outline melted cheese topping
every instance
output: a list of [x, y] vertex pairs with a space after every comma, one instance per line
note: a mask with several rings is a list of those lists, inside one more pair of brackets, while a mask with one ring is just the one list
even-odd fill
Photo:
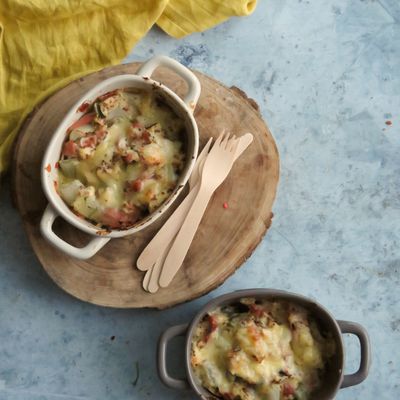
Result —
[[196, 328], [192, 343], [192, 351], [191, 364], [202, 385], [215, 395], [229, 400], [301, 400], [308, 399], [311, 392], [319, 386], [325, 363], [334, 354], [334, 342], [329, 336], [323, 337], [317, 326], [304, 309], [290, 304], [264, 301], [256, 304], [255, 299], [242, 299], [238, 306], [218, 308], [207, 315]]
[[182, 135], [183, 131], [183, 121], [166, 105], [159, 100], [153, 92], [116, 90], [100, 97], [88, 106], [88, 112], [84, 115], [68, 129], [59, 164], [59, 194], [75, 213], [102, 227], [109, 229], [127, 229], [148, 214], [154, 211], [167, 199], [174, 189], [184, 165], [184, 155]]

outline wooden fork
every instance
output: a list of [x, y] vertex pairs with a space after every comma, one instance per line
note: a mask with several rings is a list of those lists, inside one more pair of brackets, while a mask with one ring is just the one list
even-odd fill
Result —
[[181, 266], [196, 232], [202, 218], [213, 193], [225, 179], [232, 167], [239, 141], [223, 134], [219, 136], [207, 157], [201, 175], [200, 188], [186, 217], [170, 249], [163, 265], [159, 280], [159, 286], [163, 287], [167, 287]]
[[198, 182], [200, 177], [200, 168], [203, 164], [208, 153], [213, 139], [211, 137], [202, 150], [197, 159], [192, 173], [188, 181], [190, 190], [191, 190], [179, 206], [164, 224], [142, 252], [137, 260], [136, 264], [138, 269], [146, 272], [142, 285], [145, 290], [153, 293], [159, 289], [158, 280], [161, 266], [160, 263], [164, 258], [163, 256], [168, 249], [171, 242], [177, 233], [192, 203], [196, 192], [192, 190]]

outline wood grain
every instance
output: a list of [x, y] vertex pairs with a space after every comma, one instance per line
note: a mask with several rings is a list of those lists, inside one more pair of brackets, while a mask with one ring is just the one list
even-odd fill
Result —
[[[115, 75], [135, 72], [140, 64], [134, 63], [111, 67], [87, 76], [71, 83], [39, 105], [27, 119], [21, 130], [14, 148], [13, 167], [13, 196], [32, 246], [39, 260], [49, 275], [62, 289], [81, 300], [104, 306], [123, 308], [155, 307], [161, 309], [199, 297], [220, 285], [249, 257], [270, 226], [272, 218], [272, 207], [276, 192], [279, 176], [279, 156], [274, 140], [260, 115], [257, 104], [238, 88], [228, 88], [211, 78], [195, 71], [202, 85], [202, 93], [194, 115], [199, 127], [201, 148], [210, 136], [215, 137], [224, 127], [238, 136], [248, 132], [254, 133], [255, 138], [253, 143], [236, 163], [227, 179], [214, 195], [200, 226], [183, 266], [169, 287], [152, 294], [146, 292], [140, 287], [144, 275], [134, 267], [136, 259], [163, 221], [133, 236], [112, 240], [95, 256], [89, 260], [83, 261], [70, 258], [47, 243], [40, 235], [39, 222], [47, 202], [41, 189], [40, 174], [41, 160], [50, 137], [66, 112], [88, 89], [102, 80]], [[83, 245], [89, 237], [59, 218], [56, 228], [59, 235], [76, 245]], [[180, 95], [184, 94], [186, 84], [169, 70], [161, 68], [154, 73], [153, 78], [164, 83]], [[223, 208], [224, 201], [228, 203], [228, 209]]]

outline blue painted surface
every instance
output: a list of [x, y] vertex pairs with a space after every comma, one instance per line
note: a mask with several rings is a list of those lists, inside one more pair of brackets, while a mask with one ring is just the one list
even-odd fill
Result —
[[[336, 398], [343, 400], [397, 399], [399, 391], [400, 331], [399, 290], [400, 246], [400, 128], [400, 3], [396, 0], [347, 0], [305, 1], [269, 0], [261, 3], [250, 18], [231, 20], [212, 30], [177, 41], [154, 28], [126, 60], [144, 60], [155, 54], [169, 54], [185, 64], [213, 76], [226, 84], [239, 86], [258, 102], [277, 142], [281, 157], [281, 181], [274, 209], [275, 216], [272, 227], [250, 260], [218, 290], [198, 300], [166, 311], [106, 309], [83, 303], [62, 292], [46, 275], [35, 258], [23, 231], [17, 212], [10, 206], [7, 184], [1, 189], [0, 264], [0, 400], [117, 399], [193, 399], [194, 395], [166, 389], [159, 383], [155, 368], [155, 347], [158, 336], [168, 326], [187, 321], [199, 307], [212, 297], [238, 288], [269, 287], [291, 290], [313, 297], [331, 310], [337, 318], [358, 321], [369, 329], [373, 347], [373, 363], [368, 380], [358, 387], [342, 390]], [[349, 354], [346, 368], [348, 372], [357, 368], [358, 350], [356, 339], [346, 339]], [[141, 370], [136, 386], [136, 362]], [[393, 121], [392, 127], [385, 125], [386, 120]]]

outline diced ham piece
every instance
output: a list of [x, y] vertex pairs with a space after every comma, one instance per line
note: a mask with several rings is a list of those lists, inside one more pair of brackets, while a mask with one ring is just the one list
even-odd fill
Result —
[[102, 219], [102, 222], [107, 226], [111, 228], [119, 228], [121, 225], [121, 221], [126, 218], [126, 214], [123, 212], [117, 209], [113, 208], [107, 208], [104, 212]]
[[128, 163], [131, 163], [133, 160], [133, 155], [132, 153], [128, 153], [125, 157], [125, 161]]
[[84, 125], [86, 125], [92, 122], [95, 117], [95, 114], [93, 113], [89, 113], [91, 114], [86, 114], [84, 115], [78, 120], [70, 126], [67, 130], [67, 132], [69, 132]]
[[78, 147], [77, 144], [70, 140], [64, 143], [62, 151], [62, 155], [69, 157], [74, 156], [78, 155], [77, 154]]
[[132, 128], [139, 128], [137, 129], [143, 130], [145, 128], [144, 125], [138, 122], [133, 122], [132, 124]]
[[210, 338], [212, 334], [218, 327], [218, 322], [216, 317], [212, 315], [209, 315], [207, 316], [209, 324], [209, 328], [205, 335], [204, 340], [207, 343]]
[[295, 391], [292, 385], [288, 383], [286, 383], [283, 385], [282, 394], [285, 396], [291, 396], [295, 394]]
[[210, 326], [210, 331], [211, 333], [215, 331], [217, 329], [218, 325], [217, 319], [216, 317], [212, 315], [208, 315], [208, 319]]
[[143, 188], [143, 180], [139, 179], [137, 179], [132, 182], [131, 181], [131, 186], [134, 191], [136, 192], [140, 192]]
[[90, 104], [89, 102], [84, 102], [79, 106], [78, 111], [80, 112], [84, 112], [89, 108]]
[[250, 311], [255, 317], [260, 318], [264, 313], [264, 309], [260, 306], [256, 304], [250, 304], [249, 307]]
[[98, 128], [95, 132], [96, 137], [100, 140], [104, 139], [104, 138], [106, 135], [106, 129], [103, 127], [99, 127], [101, 128]]
[[103, 101], [110, 97], [114, 96], [118, 91], [118, 89], [111, 91], [104, 94], [98, 98], [98, 100]]
[[97, 143], [97, 136], [95, 135], [90, 135], [80, 139], [80, 146], [84, 148], [87, 147], [95, 147]]
[[139, 217], [137, 208], [132, 209], [132, 212], [127, 213], [123, 211], [119, 210], [115, 208], [107, 208], [104, 212], [102, 217], [102, 221], [104, 225], [113, 229], [126, 227], [135, 222]]
[[146, 144], [150, 144], [151, 142], [151, 138], [150, 134], [146, 129], [142, 134], [142, 136], [141, 137], [145, 145]]

